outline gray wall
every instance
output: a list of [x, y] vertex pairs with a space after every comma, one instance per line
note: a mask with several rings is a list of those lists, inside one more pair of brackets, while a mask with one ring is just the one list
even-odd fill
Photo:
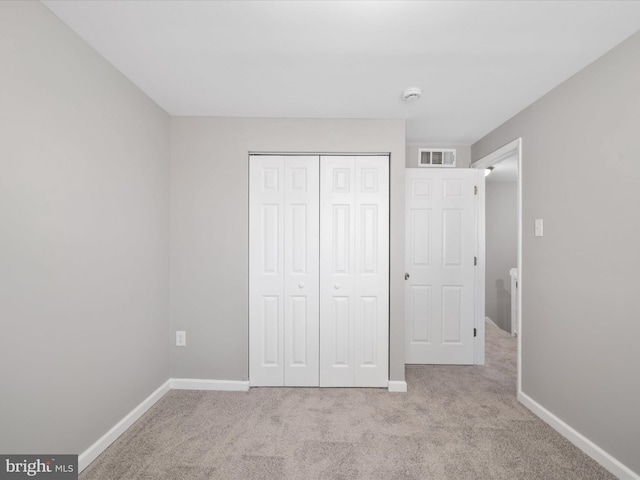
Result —
[[38, 2], [0, 2], [0, 381], [0, 453], [81, 453], [168, 379], [168, 183], [170, 119], [166, 114]]
[[331, 120], [174, 117], [172, 121], [171, 162], [171, 330], [185, 330], [187, 334], [187, 347], [171, 347], [171, 376], [177, 377], [230, 380], [248, 380], [248, 153], [252, 151], [267, 152], [391, 152], [391, 179], [390, 272], [391, 280], [390, 375], [392, 380], [404, 380], [404, 197], [405, 129], [403, 120]]
[[[473, 145], [472, 158], [476, 160], [520, 136], [523, 140], [523, 215], [522, 390], [530, 397], [639, 474], [640, 416], [638, 405], [640, 397], [640, 350], [637, 343], [640, 336], [640, 296], [638, 292], [640, 264], [640, 61], [640, 32], [626, 41]], [[534, 218], [544, 218], [544, 237], [533, 237]]]
[[510, 332], [511, 326], [511, 278], [509, 274], [509, 269], [517, 267], [517, 182], [495, 182], [487, 181], [485, 189], [486, 232], [485, 237], [486, 253], [485, 288], [485, 315], [501, 328]]
[[471, 162], [471, 146], [467, 145], [436, 144], [410, 144], [406, 146], [406, 167], [418, 167], [418, 152], [419, 148], [439, 148], [456, 149], [456, 168], [468, 168]]

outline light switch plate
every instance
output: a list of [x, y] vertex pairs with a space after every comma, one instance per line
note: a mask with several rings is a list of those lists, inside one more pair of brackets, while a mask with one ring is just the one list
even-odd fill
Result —
[[542, 237], [543, 235], [543, 219], [535, 219], [534, 228], [534, 235], [537, 237]]

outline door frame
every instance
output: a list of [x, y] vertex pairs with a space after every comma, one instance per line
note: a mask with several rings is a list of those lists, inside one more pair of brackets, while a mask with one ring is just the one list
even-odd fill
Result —
[[[470, 164], [470, 168], [483, 169], [496, 164], [513, 155], [517, 155], [518, 176], [517, 181], [517, 258], [518, 279], [516, 319], [517, 331], [517, 393], [520, 394], [521, 390], [522, 368], [522, 337], [523, 333], [522, 324], [522, 289], [524, 284], [523, 280], [522, 265], [522, 234], [523, 230], [522, 205], [522, 137], [519, 137], [514, 140], [474, 162]], [[484, 230], [485, 218], [485, 206], [483, 201], [480, 212], [481, 217], [482, 233], [481, 239], [483, 250], [485, 242]], [[483, 271], [480, 279], [483, 285], [485, 281], [484, 272], [484, 258], [481, 266]]]
[[[392, 285], [391, 272], [392, 268], [391, 249], [392, 191], [392, 152], [368, 152], [364, 151], [356, 152], [336, 152], [326, 151], [322, 152], [274, 151], [248, 151], [247, 156], [247, 184], [248, 188], [247, 197], [248, 202], [247, 211], [247, 221], [249, 225], [251, 209], [250, 201], [251, 191], [251, 158], [255, 156], [275, 156], [318, 157], [320, 169], [320, 161], [323, 156], [372, 157], [385, 157], [388, 168], [388, 197], [387, 201], [388, 211], [388, 230], [387, 234], [388, 248], [387, 266], [389, 273], [387, 280], [387, 286], [388, 306], [386, 319], [387, 333], [387, 374], [386, 385], [372, 388], [387, 388], [389, 392], [407, 392], [406, 381], [391, 380], [391, 344], [393, 331], [391, 321]], [[248, 314], [247, 319], [247, 375], [249, 388], [256, 387], [251, 382], [251, 319], [250, 314], [251, 288], [248, 288], [247, 297]], [[250, 263], [251, 250], [250, 227], [248, 227], [247, 256]], [[248, 274], [250, 269], [248, 264]], [[314, 388], [323, 388], [319, 386]]]

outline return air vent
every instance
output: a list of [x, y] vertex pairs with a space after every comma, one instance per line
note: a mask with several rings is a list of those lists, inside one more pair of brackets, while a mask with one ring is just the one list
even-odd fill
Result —
[[420, 148], [419, 151], [418, 165], [421, 167], [455, 167], [456, 163], [456, 149], [430, 149]]

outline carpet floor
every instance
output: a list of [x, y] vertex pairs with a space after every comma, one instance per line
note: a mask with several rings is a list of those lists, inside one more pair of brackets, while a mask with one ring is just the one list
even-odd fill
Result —
[[537, 480], [614, 479], [614, 477], [516, 401], [516, 340], [489, 322], [486, 328], [486, 366], [406, 366], [407, 393], [391, 393], [381, 389], [253, 388], [248, 392], [170, 391], [79, 475], [81, 480], [198, 480], [209, 479], [276, 480], [335, 479], [433, 480], [528, 479]]

